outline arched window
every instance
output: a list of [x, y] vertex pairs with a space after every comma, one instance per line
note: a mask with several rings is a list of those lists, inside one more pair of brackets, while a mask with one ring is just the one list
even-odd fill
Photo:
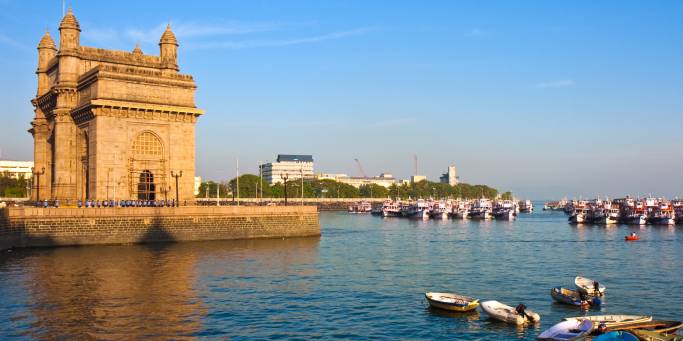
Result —
[[151, 171], [145, 170], [140, 173], [139, 177], [138, 188], [138, 200], [156, 200], [155, 193], [155, 189], [154, 177]]
[[151, 132], [146, 131], [139, 134], [134, 140], [132, 149], [135, 159], [157, 159], [162, 158], [163, 154], [163, 145], [161, 141], [158, 136]]

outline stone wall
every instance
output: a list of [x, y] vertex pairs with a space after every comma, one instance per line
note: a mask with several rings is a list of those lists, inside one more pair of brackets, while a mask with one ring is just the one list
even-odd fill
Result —
[[319, 216], [316, 207], [308, 206], [266, 207], [191, 207], [141, 208], [49, 208], [11, 207], [0, 209], [0, 250], [18, 247], [36, 247], [105, 244], [118, 244], [187, 241], [264, 238], [320, 236]]

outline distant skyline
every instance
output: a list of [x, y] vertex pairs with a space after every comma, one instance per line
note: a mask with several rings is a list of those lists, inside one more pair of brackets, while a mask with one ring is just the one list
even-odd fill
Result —
[[[193, 75], [198, 85], [196, 105], [206, 111], [197, 124], [197, 174], [205, 179], [224, 180], [234, 177], [238, 157], [241, 172], [257, 173], [258, 161], [273, 161], [278, 154], [313, 154], [316, 172], [358, 174], [354, 159], [359, 158], [368, 176], [387, 172], [404, 179], [413, 174], [413, 154], [419, 155], [419, 172], [435, 182], [454, 163], [462, 182], [488, 185], [533, 199], [634, 195], [683, 196], [683, 1], [457, 1], [402, 2], [386, 1], [211, 1], [188, 5], [187, 1], [149, 2], [67, 1], [81, 24], [81, 45], [132, 51], [137, 42], [146, 54], [158, 54], [158, 39], [168, 23], [178, 38], [180, 72]], [[0, 133], [2, 159], [32, 160], [33, 143], [27, 130], [34, 114], [29, 100], [36, 95], [36, 46], [46, 28], [57, 41], [63, 1], [32, 2], [0, 0], [0, 95], [3, 123]]]

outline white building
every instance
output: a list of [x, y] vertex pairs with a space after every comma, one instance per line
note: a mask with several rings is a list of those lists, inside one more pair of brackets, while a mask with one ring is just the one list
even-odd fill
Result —
[[194, 194], [195, 196], [199, 195], [199, 191], [202, 181], [202, 180], [201, 176], [195, 176], [194, 181]]
[[387, 173], [383, 173], [378, 176], [374, 177], [351, 177], [346, 174], [331, 174], [321, 173], [317, 175], [317, 180], [322, 180], [327, 179], [336, 181], [342, 183], [348, 184], [358, 188], [363, 185], [368, 185], [373, 184], [381, 186], [388, 188], [397, 181], [392, 174]]
[[458, 184], [458, 179], [456, 171], [456, 166], [452, 165], [448, 167], [447, 173], [443, 174], [440, 178], [440, 182], [443, 183], [447, 183], [452, 186], [454, 186]]
[[427, 179], [427, 177], [423, 175], [413, 175], [410, 180], [412, 184], [417, 183], [421, 181], [426, 181]]
[[25, 179], [31, 179], [33, 174], [34, 161], [18, 161], [0, 160], [0, 174], [9, 176], [10, 178], [18, 179], [22, 177], [22, 174]]
[[261, 166], [262, 175], [265, 182], [271, 185], [278, 183], [283, 183], [285, 176], [290, 181], [292, 180], [301, 179], [302, 175], [306, 179], [311, 179], [315, 177], [313, 172], [314, 164], [312, 155], [297, 155], [279, 154], [276, 162], [267, 163]]

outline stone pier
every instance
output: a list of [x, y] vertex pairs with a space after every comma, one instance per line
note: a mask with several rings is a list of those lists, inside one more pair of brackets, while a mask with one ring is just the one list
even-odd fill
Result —
[[141, 243], [216, 240], [264, 238], [307, 237], [320, 235], [320, 226], [317, 208], [313, 206], [295, 206], [215, 207], [187, 206], [189, 207], [131, 208], [51, 208], [11, 207], [0, 209], [0, 250], [9, 248]]

